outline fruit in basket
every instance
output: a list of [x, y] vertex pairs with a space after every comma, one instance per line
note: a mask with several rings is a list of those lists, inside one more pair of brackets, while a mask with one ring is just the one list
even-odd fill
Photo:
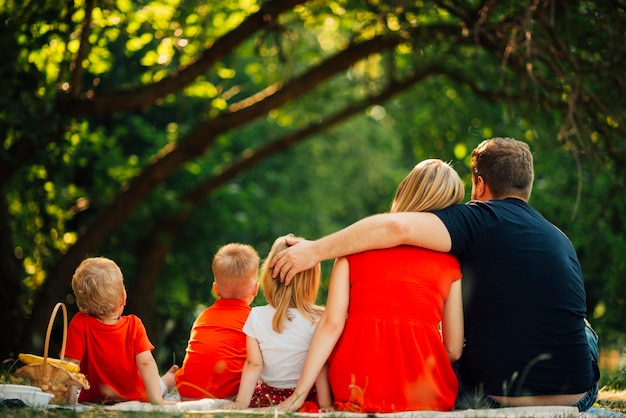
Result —
[[85, 375], [81, 373], [73, 373], [72, 376], [75, 380], [76, 381], [81, 384], [82, 388], [87, 389], [91, 388], [90, 387]]
[[[56, 365], [62, 368], [71, 373], [79, 373], [80, 369], [79, 365], [65, 360], [55, 359], [48, 357], [47, 360], [48, 363]], [[18, 359], [25, 364], [42, 364], [44, 359], [43, 357], [31, 354], [25, 354], [21, 353], [18, 355]]]

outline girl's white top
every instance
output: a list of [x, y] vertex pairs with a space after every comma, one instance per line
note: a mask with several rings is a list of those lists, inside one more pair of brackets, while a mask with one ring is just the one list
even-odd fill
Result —
[[263, 359], [263, 366], [260, 378], [267, 385], [277, 388], [294, 388], [300, 376], [315, 329], [317, 325], [310, 322], [295, 308], [288, 308], [288, 317], [292, 319], [285, 322], [282, 333], [276, 333], [272, 328], [272, 321], [275, 310], [270, 304], [265, 306], [253, 307], [243, 328], [244, 333], [258, 341]]

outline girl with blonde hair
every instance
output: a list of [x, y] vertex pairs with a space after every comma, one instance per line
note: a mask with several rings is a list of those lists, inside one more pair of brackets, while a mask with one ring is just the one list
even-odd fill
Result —
[[[463, 319], [459, 262], [452, 255], [410, 246], [400, 246], [387, 249], [366, 251], [337, 259], [332, 271], [325, 313], [314, 336], [300, 379], [291, 397], [277, 407], [282, 410], [297, 410], [315, 378], [328, 360], [328, 377], [337, 410], [364, 413], [382, 413], [417, 410], [453, 410], [459, 383], [450, 364], [460, 358], [463, 344]], [[463, 183], [452, 167], [441, 160], [430, 159], [420, 162], [399, 185], [390, 212], [432, 211], [460, 203], [464, 196]]]
[[[243, 330], [246, 335], [247, 358], [242, 372], [239, 390], [235, 401], [222, 407], [226, 409], [242, 409], [250, 407], [265, 407], [277, 405], [292, 394], [305, 361], [311, 340], [324, 309], [316, 304], [317, 295], [320, 285], [321, 268], [319, 264], [298, 274], [295, 282], [288, 286], [272, 278], [272, 270], [269, 266], [269, 262], [275, 254], [287, 248], [284, 236], [276, 239], [263, 265], [261, 275], [261, 285], [268, 305], [253, 307], [244, 326]], [[331, 406], [331, 397], [326, 375], [326, 371], [323, 367], [302, 400], [306, 410], [319, 410], [318, 404], [323, 408]]]

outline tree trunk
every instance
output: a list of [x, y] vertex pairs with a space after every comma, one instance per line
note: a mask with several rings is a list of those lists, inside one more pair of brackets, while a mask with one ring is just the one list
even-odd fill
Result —
[[15, 249], [12, 241], [12, 237], [8, 207], [8, 203], [4, 187], [0, 186], [0, 287], [2, 290], [0, 293], [0, 335], [3, 342], [0, 346], [0, 361], [4, 360], [10, 357], [15, 358], [17, 346], [15, 342], [19, 341], [19, 332], [23, 327], [19, 326], [24, 320], [21, 314], [22, 310], [21, 301], [16, 295], [22, 295], [21, 285], [21, 280], [22, 272], [19, 261], [15, 256]]

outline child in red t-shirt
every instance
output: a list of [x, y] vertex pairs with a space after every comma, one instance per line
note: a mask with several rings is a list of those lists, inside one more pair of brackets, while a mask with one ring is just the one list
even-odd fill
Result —
[[[80, 312], [73, 317], [68, 328], [66, 349], [65, 354], [68, 359], [80, 365], [81, 372], [85, 374], [90, 384], [90, 389], [80, 391], [78, 402], [99, 403], [112, 403], [132, 400], [163, 404], [163, 397], [174, 385], [169, 386], [164, 382], [173, 380], [170, 376], [179, 368], [173, 365], [162, 380], [159, 375], [157, 364], [151, 352], [154, 348], [149, 340], [143, 322], [134, 315], [122, 316], [127, 297], [121, 270], [113, 260], [102, 257], [86, 258], [76, 270], [72, 279], [72, 286]], [[70, 391], [70, 404], [75, 402], [76, 391]]]
[[214, 258], [212, 264], [214, 279], [213, 288], [219, 299], [212, 305], [204, 310], [195, 321], [191, 330], [185, 358], [181, 367], [175, 374], [176, 387], [182, 400], [190, 400], [204, 398], [231, 399], [238, 393], [241, 374], [246, 357], [246, 335], [241, 331], [251, 309], [249, 306], [258, 292], [258, 268], [260, 257], [254, 248], [246, 244], [231, 243], [220, 248]]

